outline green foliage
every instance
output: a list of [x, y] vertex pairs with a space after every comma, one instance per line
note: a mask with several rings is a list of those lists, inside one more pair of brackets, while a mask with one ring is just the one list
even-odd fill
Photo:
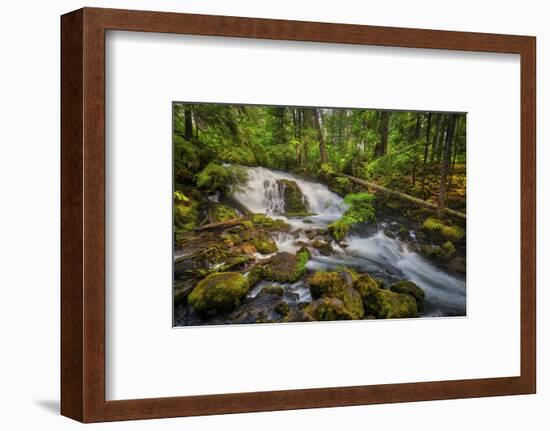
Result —
[[345, 212], [341, 220], [342, 221], [350, 226], [359, 223], [367, 222], [376, 219], [376, 212], [374, 207], [375, 195], [365, 192], [361, 192], [363, 193], [349, 194], [344, 198], [344, 202], [350, 207]]
[[338, 221], [331, 223], [328, 227], [330, 234], [338, 241], [343, 240], [353, 225], [370, 221], [376, 219], [376, 211], [374, 206], [375, 196], [366, 192], [349, 194], [344, 198], [344, 202], [348, 205], [348, 209], [344, 213], [342, 217]]
[[225, 166], [211, 161], [200, 173], [196, 175], [196, 185], [200, 188], [208, 192], [213, 193], [217, 191], [228, 194], [236, 187], [237, 187], [246, 181], [246, 172], [237, 166]]
[[349, 231], [350, 227], [350, 225], [341, 220], [338, 220], [328, 225], [328, 228], [327, 226], [329, 232], [333, 237], [336, 241], [342, 241], [345, 237]]
[[183, 192], [175, 191], [173, 195], [173, 215], [174, 225], [176, 232], [186, 232], [194, 229], [199, 222], [199, 203], [184, 194]]

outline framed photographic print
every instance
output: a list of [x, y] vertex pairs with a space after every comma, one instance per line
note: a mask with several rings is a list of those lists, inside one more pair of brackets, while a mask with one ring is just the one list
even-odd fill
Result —
[[62, 16], [62, 284], [61, 368], [62, 414], [84, 422], [91, 422], [535, 393], [536, 384], [535, 245], [535, 37], [152, 12], [86, 8]]

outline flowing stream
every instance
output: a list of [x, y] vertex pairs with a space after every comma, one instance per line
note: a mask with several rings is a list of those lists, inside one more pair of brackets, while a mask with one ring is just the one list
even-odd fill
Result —
[[[311, 270], [332, 270], [343, 266], [365, 271], [389, 283], [404, 279], [412, 281], [422, 288], [426, 295], [425, 316], [466, 315], [466, 284], [464, 279], [450, 274], [432, 264], [416, 252], [411, 251], [407, 243], [387, 236], [384, 232], [386, 222], [381, 224], [375, 234], [361, 233], [362, 229], [354, 229], [341, 246], [335, 242], [330, 243], [335, 253], [329, 256], [314, 254], [306, 267]], [[305, 234], [313, 229], [324, 228], [330, 223], [340, 218], [346, 209], [343, 199], [331, 191], [323, 184], [306, 180], [294, 175], [261, 167], [246, 167], [248, 182], [232, 196], [241, 204], [253, 212], [266, 214], [274, 218], [282, 219], [293, 227], [289, 233], [280, 233], [274, 236], [280, 251], [296, 252], [304, 244], [312, 240]], [[286, 179], [295, 181], [307, 199], [310, 211], [316, 215], [301, 218], [288, 218], [284, 216], [284, 201], [281, 189], [276, 182], [281, 179]], [[310, 300], [309, 289], [301, 282], [285, 286], [286, 290], [295, 294], [301, 300]], [[259, 284], [248, 295], [255, 296], [265, 285]], [[412, 240], [415, 233], [410, 232]]]

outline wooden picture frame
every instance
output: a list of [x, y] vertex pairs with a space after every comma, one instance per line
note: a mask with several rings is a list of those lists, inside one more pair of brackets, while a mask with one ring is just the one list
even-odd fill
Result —
[[[536, 238], [535, 71], [536, 41], [534, 37], [292, 21], [90, 8], [85, 8], [61, 16], [61, 103], [61, 202], [61, 414], [83, 422], [91, 422], [342, 406], [535, 393], [536, 387]], [[106, 401], [105, 327], [105, 30], [118, 30], [335, 43], [519, 54], [521, 58], [521, 376], [513, 377], [344, 387], [128, 400]]]

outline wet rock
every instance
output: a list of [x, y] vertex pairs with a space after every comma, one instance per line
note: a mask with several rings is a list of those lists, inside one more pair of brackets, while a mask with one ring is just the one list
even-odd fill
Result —
[[339, 299], [331, 297], [323, 297], [314, 301], [304, 308], [303, 315], [307, 322], [310, 318], [316, 321], [327, 321], [348, 320], [352, 320], [356, 318], [348, 309], [344, 304], [344, 302]]
[[285, 292], [283, 286], [272, 285], [271, 286], [267, 286], [262, 289], [259, 294], [260, 295], [274, 295], [282, 297], [284, 293]]
[[461, 274], [466, 274], [466, 260], [462, 257], [456, 256], [447, 263], [447, 268], [451, 271]]
[[417, 303], [413, 297], [409, 295], [396, 293], [389, 290], [381, 289], [371, 291], [367, 296], [363, 298], [365, 311], [367, 315], [374, 315], [380, 319], [403, 318], [418, 317], [418, 312]]
[[353, 279], [352, 274], [346, 271], [334, 272], [324, 272], [320, 271], [313, 274], [308, 280], [312, 297], [317, 298], [327, 297], [336, 298], [342, 301], [346, 309], [352, 317], [352, 319], [361, 319], [364, 315], [364, 309], [361, 295], [352, 287], [353, 283]]
[[285, 215], [288, 217], [292, 217], [305, 216], [309, 215], [307, 198], [303, 194], [297, 183], [295, 181], [286, 179], [279, 179], [277, 182], [279, 188], [282, 193], [285, 204]]
[[265, 279], [281, 282], [294, 282], [300, 279], [305, 273], [305, 266], [310, 257], [310, 252], [305, 248], [301, 248], [296, 255], [285, 252], [281, 252], [272, 257], [270, 262], [265, 265], [263, 273]]
[[277, 245], [276, 245], [275, 241], [265, 234], [259, 234], [253, 239], [253, 244], [255, 248], [259, 253], [264, 254], [268, 254], [275, 253], [278, 249]]
[[239, 273], [225, 272], [210, 275], [199, 283], [188, 296], [188, 302], [197, 313], [205, 315], [212, 316], [220, 313], [229, 312], [237, 308], [241, 301], [245, 296], [249, 288], [248, 279]]
[[417, 308], [420, 312], [424, 310], [425, 296], [425, 292], [419, 287], [414, 283], [410, 281], [403, 280], [393, 284], [389, 286], [389, 290], [396, 293], [405, 294], [412, 296], [416, 300]]
[[315, 240], [309, 245], [319, 251], [321, 255], [325, 256], [329, 256], [334, 254], [334, 250], [331, 244], [322, 240]]

